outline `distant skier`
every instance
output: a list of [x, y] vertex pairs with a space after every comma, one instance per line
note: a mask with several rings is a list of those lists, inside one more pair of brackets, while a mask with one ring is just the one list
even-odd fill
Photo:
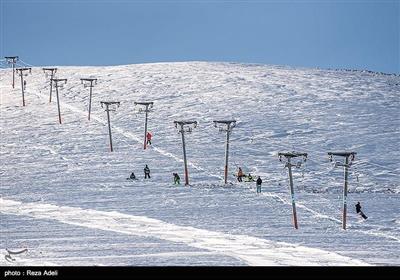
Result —
[[177, 173], [173, 173], [174, 179], [174, 184], [180, 184], [180, 177]]
[[144, 169], [145, 179], [150, 178], [151, 178], [150, 175], [150, 170], [147, 164], [146, 164]]
[[242, 170], [240, 166], [237, 174], [237, 178], [238, 182], [242, 182], [242, 178], [244, 175]]
[[254, 179], [250, 173], [246, 176], [245, 175], [246, 181], [247, 182], [253, 182], [254, 180]]
[[356, 210], [356, 212], [360, 215], [362, 215], [360, 216], [365, 219], [369, 218], [361, 211], [362, 206], [361, 208], [360, 202], [357, 202], [356, 206], [355, 204]]
[[135, 176], [134, 172], [132, 172], [129, 178], [129, 179], [134, 180], [136, 180], [136, 176]]
[[147, 142], [146, 143], [147, 145], [151, 145], [152, 134], [149, 132], [147, 132], [146, 136]]
[[256, 182], [257, 189], [257, 193], [261, 193], [261, 188], [262, 180], [259, 175], [258, 178]]

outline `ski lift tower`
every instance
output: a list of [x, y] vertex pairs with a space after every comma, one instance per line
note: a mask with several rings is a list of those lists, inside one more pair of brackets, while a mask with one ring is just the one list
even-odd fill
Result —
[[25, 103], [24, 92], [26, 88], [26, 81], [24, 81], [24, 76], [27, 76], [28, 74], [29, 73], [24, 73], [25, 71], [29, 71], [30, 74], [31, 72], [31, 68], [16, 68], [17, 74], [19, 71], [19, 74], [21, 78], [21, 84], [22, 96], [23, 106], [25, 106]]
[[190, 133], [192, 132], [193, 128], [196, 128], [198, 123], [196, 122], [198, 121], [174, 121], [175, 126], [177, 129], [179, 124], [179, 133], [181, 133], [182, 139], [183, 152], [184, 164], [185, 184], [185, 185], [189, 185], [189, 179], [188, 172], [186, 155], [185, 136], [185, 132]]
[[89, 100], [88, 115], [88, 119], [90, 122], [91, 107], [92, 93], [92, 89], [97, 83], [97, 79], [95, 78], [81, 78], [81, 84], [85, 85], [84, 86], [84, 88], [89, 87], [90, 89]]
[[107, 113], [108, 128], [109, 132], [110, 147], [110, 151], [113, 152], [112, 136], [111, 132], [110, 117], [109, 112], [112, 111], [116, 111], [116, 107], [117, 109], [120, 105], [120, 102], [110, 101], [101, 101], [101, 106], [103, 109], [105, 105], [105, 110]]
[[17, 56], [7, 56], [3, 58], [7, 59], [6, 60], [8, 64], [12, 64], [13, 74], [13, 79], [12, 86], [14, 89], [15, 83], [15, 67], [17, 60], [18, 62], [19, 57]]
[[148, 113], [152, 111], [153, 106], [154, 102], [134, 102], [134, 105], [137, 106], [144, 106], [144, 110], [143, 108], [139, 108], [138, 111], [140, 113], [144, 112], [145, 114], [145, 118], [144, 135], [144, 149], [146, 149], [147, 145], [147, 131], [148, 117]]
[[302, 157], [304, 162], [306, 162], [307, 157], [307, 153], [291, 152], [280, 152], [278, 153], [279, 159], [282, 163], [282, 157], [286, 157], [285, 166], [288, 168], [289, 184], [290, 193], [292, 206], [293, 220], [293, 222], [295, 229], [298, 229], [297, 213], [296, 208], [294, 192], [293, 180], [292, 173], [292, 167], [296, 167], [300, 169], [302, 162], [300, 161], [295, 164], [292, 163], [291, 160], [297, 157]]
[[348, 152], [344, 151], [346, 152], [328, 152], [328, 154], [330, 162], [333, 162], [333, 157], [335, 156], [336, 157], [341, 156], [339, 157], [344, 157], [344, 163], [339, 162], [335, 161], [334, 167], [339, 167], [343, 166], [344, 168], [344, 177], [343, 198], [343, 204], [342, 223], [342, 227], [345, 231], [346, 230], [347, 208], [347, 203], [348, 181], [348, 170], [351, 166], [353, 162], [355, 159], [356, 152]]
[[52, 80], [55, 76], [56, 71], [57, 73], [57, 68], [42, 68], [42, 69], [45, 74], [46, 79], [49, 75], [50, 77], [50, 90], [49, 103], [51, 103], [52, 95], [52, 90], [53, 86], [52, 85], [53, 81]]
[[56, 89], [57, 104], [58, 110], [59, 121], [60, 125], [62, 123], [61, 118], [60, 104], [59, 95], [58, 89], [64, 87], [64, 85], [67, 83], [67, 79], [65, 79], [51, 78], [53, 84], [54, 82], [54, 86]]
[[229, 145], [230, 133], [231, 133], [233, 128], [236, 127], [236, 120], [214, 120], [213, 122], [215, 127], [218, 128], [220, 132], [226, 132], [226, 139], [225, 154], [225, 158], [224, 177], [224, 183], [227, 184], [228, 166], [229, 149]]

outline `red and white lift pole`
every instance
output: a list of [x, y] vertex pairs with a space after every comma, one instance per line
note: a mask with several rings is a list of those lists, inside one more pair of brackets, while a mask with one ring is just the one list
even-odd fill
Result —
[[49, 76], [50, 76], [50, 88], [49, 103], [51, 103], [52, 97], [53, 80], [51, 79], [55, 78], [55, 73], [57, 72], [57, 68], [42, 68], [42, 69], [45, 74], [46, 78]]
[[30, 74], [31, 72], [31, 68], [17, 68], [16, 71], [19, 75], [21, 78], [21, 86], [22, 96], [23, 106], [25, 106], [25, 99], [24, 94], [26, 87], [26, 81], [24, 81], [24, 76], [27, 76], [28, 74], [29, 73], [24, 73], [25, 71], [29, 71]]
[[353, 162], [355, 159], [356, 152], [328, 152], [328, 155], [331, 162], [333, 161], [333, 156], [339, 156], [344, 157], [344, 163], [339, 162], [335, 162], [335, 167], [339, 166], [343, 166], [344, 168], [344, 177], [343, 196], [343, 204], [342, 223], [342, 227], [345, 231], [346, 230], [347, 210], [347, 204], [348, 182], [348, 170], [351, 166]]
[[19, 57], [17, 56], [8, 56], [4, 57], [6, 60], [8, 64], [12, 64], [13, 75], [12, 86], [14, 89], [15, 85], [15, 67], [17, 60], [18, 62]]
[[144, 106], [144, 109], [140, 108], [139, 108], [138, 112], [140, 113], [144, 112], [145, 113], [145, 117], [144, 134], [144, 144], [143, 146], [145, 150], [147, 147], [147, 136], [148, 118], [148, 113], [152, 111], [151, 109], [153, 108], [154, 102], [134, 102], [134, 105], [137, 106]]
[[236, 127], [236, 120], [216, 120], [218, 121], [213, 120], [215, 128], [219, 127], [219, 131], [222, 132], [226, 132], [226, 136], [225, 153], [225, 157], [224, 176], [224, 183], [227, 184], [228, 170], [229, 147], [230, 136], [230, 132], [231, 134], [233, 128]]
[[303, 161], [305, 162], [307, 158], [307, 153], [289, 152], [280, 152], [278, 153], [279, 159], [282, 163], [282, 157], [286, 157], [285, 167], [289, 168], [288, 169], [289, 183], [289, 187], [292, 206], [293, 220], [293, 224], [296, 230], [297, 228], [298, 230], [298, 224], [296, 206], [295, 201], [294, 188], [292, 172], [292, 167], [297, 167], [298, 169], [301, 165], [301, 161], [296, 164], [291, 163], [291, 159], [298, 157], [303, 157]]
[[81, 84], [85, 85], [84, 86], [84, 88], [89, 87], [90, 89], [89, 99], [88, 114], [88, 120], [90, 121], [91, 108], [92, 96], [92, 88], [93, 88], [96, 83], [97, 85], [97, 79], [95, 78], [81, 78]]
[[62, 122], [61, 117], [60, 104], [59, 93], [58, 89], [63, 87], [67, 82], [67, 79], [52, 78], [52, 83], [53, 83], [56, 90], [57, 104], [58, 111], [59, 123], [61, 124]]
[[111, 131], [110, 116], [109, 112], [112, 111], [116, 111], [116, 108], [120, 106], [120, 102], [110, 101], [101, 101], [101, 106], [103, 109], [105, 105], [105, 110], [107, 113], [108, 128], [109, 132], [110, 147], [110, 151], [113, 152], [112, 136]]
[[185, 185], [189, 185], [189, 179], [187, 163], [186, 152], [185, 133], [191, 133], [193, 129], [197, 127], [197, 121], [174, 121], [175, 126], [177, 129], [179, 124], [179, 133], [181, 133], [182, 139], [183, 152], [184, 166], [185, 181]]

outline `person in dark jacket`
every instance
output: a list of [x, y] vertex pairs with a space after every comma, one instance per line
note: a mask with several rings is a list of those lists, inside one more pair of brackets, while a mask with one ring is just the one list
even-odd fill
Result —
[[261, 188], [262, 180], [259, 175], [258, 178], [256, 182], [257, 189], [257, 193], [261, 193]]
[[150, 175], [150, 170], [147, 164], [146, 164], [144, 169], [145, 179], [150, 178], [151, 178]]
[[136, 176], [135, 176], [134, 172], [132, 172], [129, 178], [129, 179], [134, 180], [136, 180]]
[[180, 184], [180, 177], [177, 173], [173, 173], [174, 179], [174, 184]]
[[356, 210], [356, 211], [360, 216], [361, 214], [362, 218], [366, 219], [368, 218], [361, 210], [362, 206], [361, 208], [360, 202], [357, 202], [356, 206], [355, 204]]

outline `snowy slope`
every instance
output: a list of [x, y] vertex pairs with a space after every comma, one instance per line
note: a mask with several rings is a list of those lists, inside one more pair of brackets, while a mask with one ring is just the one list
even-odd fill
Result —
[[[18, 256], [13, 264], [1, 257], [0, 264], [122, 265], [399, 265], [400, 237], [399, 199], [400, 193], [399, 141], [400, 131], [399, 101], [400, 77], [367, 72], [302, 69], [275, 66], [222, 63], [189, 62], [185, 63], [164, 63], [103, 67], [59, 67], [58, 78], [68, 78], [68, 83], [60, 92], [63, 125], [58, 123], [56, 100], [49, 104], [49, 87], [41, 68], [33, 68], [32, 75], [27, 76], [26, 107], [22, 107], [19, 79], [14, 90], [11, 86], [11, 73], [9, 69], [0, 70], [1, 105], [1, 189], [0, 212], [2, 223], [0, 249], [29, 248], [28, 254]], [[333, 150], [355, 150], [358, 154], [350, 175], [348, 231], [341, 230], [342, 170], [332, 168], [326, 153]], [[286, 171], [275, 154], [289, 150], [309, 152], [309, 159], [305, 168], [293, 170], [300, 230], [293, 229]], [[198, 120], [199, 126], [186, 137], [191, 187], [172, 186], [172, 172], [179, 172], [183, 182], [182, 143], [172, 121], [183, 119]], [[225, 135], [213, 127], [212, 120], [234, 118], [239, 122], [231, 135], [230, 184], [222, 184]], [[154, 134], [153, 146], [143, 152], [143, 115], [134, 113], [134, 101], [154, 101], [154, 111], [150, 113], [149, 128]], [[264, 179], [263, 193], [257, 196], [252, 183], [237, 184], [233, 175], [238, 165]], [[108, 101], [121, 101], [121, 106], [111, 113], [114, 153], [109, 152], [105, 111], [99, 101]], [[91, 122], [87, 121], [88, 89], [81, 86], [79, 78], [94, 77], [100, 79], [94, 90]], [[369, 219], [363, 222], [355, 215], [353, 205], [360, 200]], [[152, 169], [152, 179], [147, 182], [141, 178], [145, 163]], [[124, 180], [133, 170], [140, 179], [137, 183]]]

